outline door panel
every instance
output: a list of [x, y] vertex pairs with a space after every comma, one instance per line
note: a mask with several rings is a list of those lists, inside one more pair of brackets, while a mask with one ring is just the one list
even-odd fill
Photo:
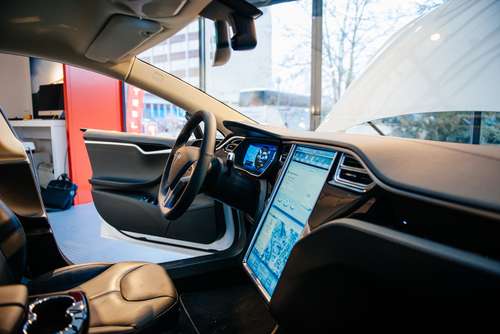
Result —
[[174, 222], [165, 219], [156, 205], [158, 188], [165, 165], [171, 148], [176, 140], [110, 131], [86, 130], [84, 137], [93, 172], [90, 182], [92, 187], [92, 194], [96, 208], [101, 216], [106, 222], [122, 232], [132, 232], [172, 239], [207, 244], [213, 242], [225, 232], [225, 224], [221, 204], [204, 195], [199, 195], [185, 214]]
[[91, 162], [93, 172], [92, 177], [92, 183], [100, 183], [105, 187], [107, 182], [111, 186], [121, 184], [130, 185], [134, 187], [145, 188], [149, 188], [153, 185], [158, 184], [167, 158], [170, 152], [169, 148], [152, 151], [143, 151], [137, 144], [121, 143], [113, 143], [100, 141], [86, 140], [86, 146]]

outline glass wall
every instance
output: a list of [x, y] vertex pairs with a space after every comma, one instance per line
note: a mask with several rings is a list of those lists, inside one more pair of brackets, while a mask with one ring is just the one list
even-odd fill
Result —
[[218, 67], [212, 67], [215, 43], [215, 35], [214, 26], [207, 21], [206, 86], [207, 93], [219, 99], [249, 117], [261, 123], [298, 129], [309, 129], [311, 42], [311, 0], [306, 1], [292, 1], [261, 8], [263, 15], [256, 20], [257, 46], [254, 50], [233, 52], [229, 61], [226, 65]]
[[[186, 114], [183, 109], [159, 97], [128, 84], [124, 84], [125, 105], [126, 115], [125, 123], [127, 132], [137, 133], [156, 136], [176, 137], [186, 122]], [[199, 25], [197, 20], [167, 40], [140, 54], [139, 58], [178, 77], [194, 86], [199, 87], [200, 68], [199, 49]]]
[[341, 0], [331, 1], [323, 0], [322, 23], [322, 46], [323, 50], [322, 65], [322, 92], [323, 98], [322, 117], [325, 117], [355, 79], [360, 76], [377, 53], [391, 37], [410, 22], [434, 9], [446, 0], [382, 0], [378, 1], [362, 0]]
[[[318, 0], [292, 0], [261, 8], [263, 15], [256, 20], [257, 48], [247, 51], [233, 51], [228, 64], [218, 67], [212, 66], [215, 49], [215, 29], [212, 21], [204, 20], [204, 28], [200, 34], [200, 22], [194, 22], [174, 36], [140, 55], [140, 58], [190, 83], [260, 123], [300, 130], [314, 130], [331, 111], [354, 81], [359, 78], [378, 53], [393, 36], [421, 16], [430, 12], [447, 0], [338, 0], [334, 1]], [[485, 112], [479, 115], [473, 111], [460, 112], [431, 113], [423, 109], [417, 114], [381, 119], [374, 116], [373, 121], [343, 130], [351, 132], [468, 143], [500, 143], [499, 113]], [[148, 93], [126, 85], [127, 131], [154, 135], [176, 136], [185, 121], [185, 112], [176, 106]], [[200, 59], [200, 50], [206, 50]]]

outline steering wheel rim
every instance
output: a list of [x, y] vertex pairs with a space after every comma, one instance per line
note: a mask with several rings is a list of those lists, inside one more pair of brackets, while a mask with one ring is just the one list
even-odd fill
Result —
[[[207, 111], [198, 111], [190, 117], [178, 136], [169, 156], [163, 172], [160, 184], [158, 196], [158, 205], [160, 210], [164, 217], [170, 220], [174, 220], [180, 217], [189, 207], [200, 190], [204, 182], [212, 161], [214, 155], [216, 138], [216, 120], [213, 114]], [[204, 124], [204, 129], [202, 143], [200, 147], [186, 146], [191, 135], [202, 121]]]

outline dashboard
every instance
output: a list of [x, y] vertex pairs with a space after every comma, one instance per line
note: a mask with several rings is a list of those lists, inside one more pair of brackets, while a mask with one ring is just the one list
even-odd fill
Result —
[[[244, 269], [268, 305], [270, 311], [281, 327], [292, 332], [312, 332], [323, 331], [330, 332], [356, 324], [361, 317], [369, 323], [391, 315], [404, 323], [414, 321], [414, 316], [442, 321], [448, 314], [451, 323], [461, 311], [471, 312], [469, 305], [485, 305], [484, 300], [493, 300], [491, 291], [499, 291], [500, 281], [500, 217], [499, 176], [500, 154], [490, 148], [380, 137], [337, 134], [298, 133], [262, 126], [228, 121], [223, 124], [233, 132], [217, 149], [216, 156], [221, 159], [222, 173], [212, 188], [218, 190], [216, 198], [243, 212], [251, 234], [250, 241], [242, 248]], [[463, 176], [479, 171], [473, 178]], [[422, 306], [421, 296], [426, 296]]]
[[[328, 211], [320, 208], [336, 197], [344, 197], [348, 199], [345, 203], [339, 203], [335, 209], [342, 210], [363, 198], [375, 185], [368, 172], [357, 158], [345, 151], [323, 145], [294, 142], [284, 144], [270, 139], [246, 137], [235, 137], [220, 145], [218, 152], [224, 156], [234, 160], [234, 167], [240, 173], [232, 173], [231, 177], [238, 178], [228, 187], [221, 186], [218, 188], [234, 189], [236, 185], [259, 180], [272, 182], [272, 191], [268, 195], [254, 233], [243, 260], [243, 266], [267, 302], [272, 298], [292, 250], [296, 243], [310, 231], [325, 221], [325, 215], [331, 216], [336, 210]], [[249, 191], [241, 189], [226, 197], [226, 202], [233, 200], [243, 193], [242, 200], [247, 204], [250, 198], [258, 196], [251, 196]], [[332, 197], [331, 190], [335, 190]]]

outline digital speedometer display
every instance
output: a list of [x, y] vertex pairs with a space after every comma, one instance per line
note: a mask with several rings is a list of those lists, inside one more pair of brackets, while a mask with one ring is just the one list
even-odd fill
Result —
[[249, 144], [244, 157], [243, 162], [243, 166], [247, 171], [258, 174], [262, 174], [270, 164], [273, 160], [276, 154], [277, 150], [277, 146], [273, 145], [256, 143], [254, 144]]

